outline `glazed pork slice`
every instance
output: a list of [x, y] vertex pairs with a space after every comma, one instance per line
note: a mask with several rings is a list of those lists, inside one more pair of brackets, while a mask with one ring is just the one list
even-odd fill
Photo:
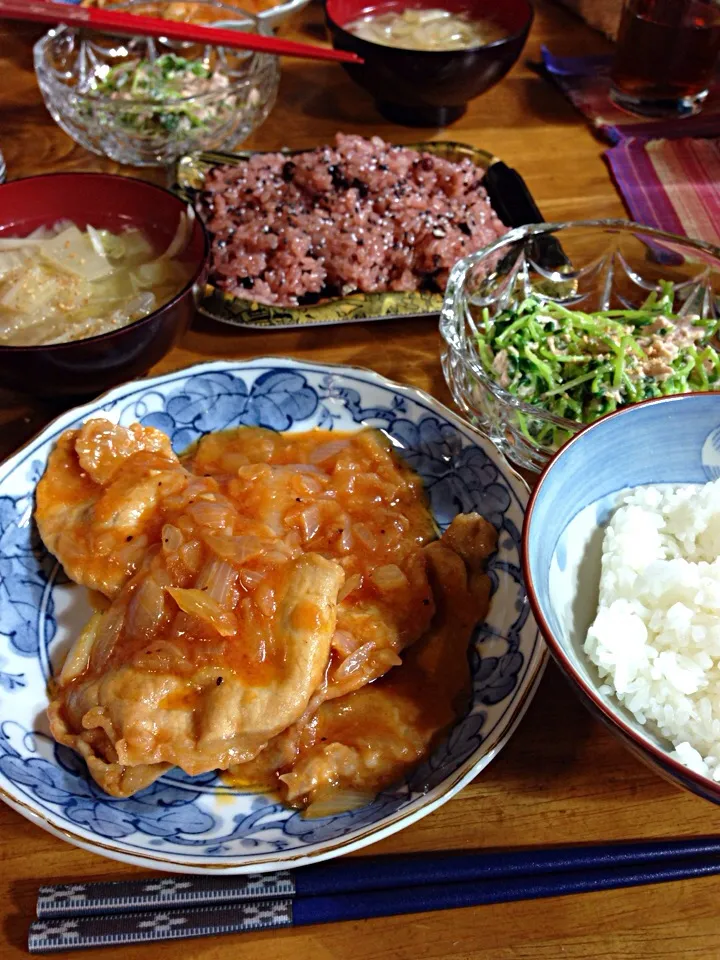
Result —
[[429, 753], [439, 737], [466, 710], [471, 691], [467, 647], [475, 627], [488, 615], [491, 583], [485, 571], [486, 561], [496, 548], [497, 534], [494, 527], [476, 513], [456, 517], [441, 538], [428, 544], [424, 549], [436, 610], [428, 632], [402, 654], [402, 665], [392, 669], [381, 678], [346, 695], [323, 701], [310, 722], [300, 723], [277, 737], [254, 762], [232, 771], [238, 782], [272, 782], [272, 773], [279, 774], [285, 796], [292, 805], [307, 806], [310, 815], [324, 816], [365, 804], [382, 788], [395, 782]]
[[326, 815], [347, 805], [364, 804], [381, 789], [397, 781], [429, 753], [439, 737], [466, 710], [471, 686], [467, 647], [475, 626], [487, 616], [491, 584], [484, 569], [488, 556], [495, 550], [496, 530], [481, 517], [476, 514], [457, 516], [441, 539], [428, 544], [425, 548], [437, 611], [428, 633], [405, 652], [402, 664], [375, 683], [322, 705], [312, 728], [307, 728], [299, 742], [298, 757], [291, 770], [281, 776], [290, 803], [308, 807], [309, 815]]
[[161, 507], [164, 497], [187, 486], [189, 475], [172, 451], [168, 437], [158, 430], [136, 424], [126, 429], [102, 419], [91, 419], [82, 428], [63, 432], [50, 456], [46, 470], [37, 487], [35, 517], [41, 537], [48, 550], [56, 556], [71, 579], [111, 597], [117, 593], [138, 566], [150, 541], [158, 536], [162, 522]]
[[193, 453], [192, 471], [217, 477], [220, 487], [243, 515], [262, 517], [286, 543], [324, 555], [344, 567], [346, 578], [339, 600], [331, 663], [323, 698], [338, 697], [371, 682], [401, 662], [399, 654], [426, 632], [435, 610], [422, 545], [434, 537], [434, 528], [421, 481], [396, 454], [380, 431], [366, 430], [349, 433], [318, 431], [283, 434], [259, 428], [244, 428], [204, 436]]
[[[324, 701], [344, 697], [401, 664], [401, 654], [424, 635], [436, 612], [425, 545], [434, 536], [433, 524], [420, 479], [405, 465], [379, 431], [279, 433], [248, 426], [208, 435], [179, 461], [162, 433], [138, 426], [127, 429], [100, 420], [62, 436], [38, 492], [37, 517], [44, 538], [73, 579], [99, 590], [109, 599], [76, 642], [57, 683], [50, 712], [54, 736], [81, 752], [98, 782], [114, 795], [128, 795], [175, 763], [192, 775], [215, 768], [242, 767], [264, 752], [263, 763], [287, 751]], [[323, 596], [322, 617], [304, 597]]]
[[130, 625], [130, 606], [146, 578], [154, 576], [150, 563], [132, 580], [106, 612], [95, 616], [68, 656], [49, 709], [51, 732], [57, 741], [75, 749], [86, 759], [91, 775], [106, 792], [119, 797], [131, 795], [175, 764], [192, 776], [252, 759], [277, 734], [299, 719], [323, 679], [329, 661], [331, 640], [335, 627], [337, 594], [344, 578], [340, 566], [318, 555], [305, 555], [286, 564], [278, 576], [276, 614], [267, 622], [269, 652], [264, 663], [242, 657], [243, 618], [210, 597], [201, 629], [169, 598], [169, 609], [153, 639], [139, 645]]

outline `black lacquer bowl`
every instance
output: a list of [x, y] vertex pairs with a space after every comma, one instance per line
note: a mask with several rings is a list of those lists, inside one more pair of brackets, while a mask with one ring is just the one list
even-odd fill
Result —
[[380, 111], [389, 121], [406, 125], [434, 128], [446, 126], [464, 114], [468, 103], [498, 83], [518, 60], [527, 39], [533, 20], [533, 8], [527, 0], [424, 0], [411, 3], [413, 9], [441, 7], [452, 12], [465, 13], [480, 20], [490, 20], [504, 30], [504, 36], [496, 41], [469, 49], [439, 52], [419, 51], [386, 46], [362, 39], [345, 29], [346, 25], [368, 14], [400, 10], [409, 5], [400, 0], [326, 0], [326, 19], [334, 48], [355, 52], [363, 58], [364, 65], [343, 64], [351, 78], [373, 96]]

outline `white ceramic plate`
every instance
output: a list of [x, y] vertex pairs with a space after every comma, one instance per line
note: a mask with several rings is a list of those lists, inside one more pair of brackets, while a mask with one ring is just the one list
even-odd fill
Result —
[[[520, 536], [526, 497], [526, 488], [489, 443], [431, 397], [362, 369], [308, 364], [276, 358], [243, 362], [216, 362], [121, 386], [96, 400], [61, 416], [0, 468], [0, 795], [15, 809], [49, 831], [91, 851], [136, 864], [183, 873], [255, 872], [303, 865], [357, 849], [407, 826], [448, 800], [492, 760], [510, 736], [533, 695], [546, 660], [546, 650], [530, 612], [520, 566]], [[478, 625], [469, 649], [473, 681], [472, 702], [445, 742], [403, 782], [382, 792], [370, 806], [323, 819], [308, 819], [278, 803], [276, 798], [230, 789], [213, 774], [192, 778], [175, 769], [133, 798], [120, 800], [107, 796], [88, 776], [83, 762], [73, 752], [51, 741], [45, 714], [47, 681], [90, 612], [84, 589], [69, 583], [39, 541], [32, 519], [34, 489], [59, 433], [98, 414], [125, 425], [138, 421], [163, 428], [179, 452], [204, 433], [247, 423], [279, 430], [352, 429], [366, 425], [382, 428], [425, 481], [433, 513], [441, 529], [459, 512], [478, 510], [499, 529], [499, 548], [489, 567], [494, 590], [488, 621]]]

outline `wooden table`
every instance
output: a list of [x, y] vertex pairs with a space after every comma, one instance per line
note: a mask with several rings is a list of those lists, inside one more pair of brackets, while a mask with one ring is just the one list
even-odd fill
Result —
[[[720, 881], [711, 878], [654, 887], [288, 931], [85, 952], [86, 957], [170, 958], [178, 955], [213, 960], [237, 957], [265, 960], [553, 960], [639, 960], [718, 957], [716, 907]], [[585, 711], [553, 665], [529, 711], [509, 745], [482, 776], [436, 813], [373, 848], [375, 854], [455, 848], [503, 847], [708, 833], [718, 829], [718, 813], [710, 804], [673, 788], [639, 763]], [[624, 215], [601, 155], [603, 148], [561, 95], [524, 65], [518, 65], [500, 85], [474, 103], [465, 117], [447, 131], [420, 133], [469, 142], [494, 152], [522, 172], [547, 219]], [[155, 370], [159, 373], [203, 360], [271, 355], [366, 365], [391, 378], [425, 388], [445, 403], [450, 401], [438, 360], [439, 340], [435, 321], [388, 322], [303, 331], [249, 333], [199, 320], [183, 341]], [[310, 146], [328, 141], [336, 131], [376, 134], [397, 142], [416, 140], [419, 131], [391, 126], [377, 115], [369, 98], [335, 66], [286, 61], [277, 107], [249, 145], [263, 149]], [[0, 26], [0, 142], [11, 178], [59, 170], [115, 170], [116, 166], [84, 151], [63, 134], [46, 113], [33, 76], [31, 46], [38, 31], [7, 24]], [[0, 900], [5, 918], [0, 926], [0, 959], [26, 957], [26, 936], [39, 883], [138, 874], [139, 869], [110, 862], [59, 841], [0, 804]], [[571, 15], [541, 0], [526, 55], [537, 61], [541, 43], [565, 53], [602, 52], [606, 43]], [[0, 393], [0, 453], [6, 454], [44, 425], [61, 408]], [[286, 29], [309, 38], [321, 35], [321, 12], [312, 5]]]

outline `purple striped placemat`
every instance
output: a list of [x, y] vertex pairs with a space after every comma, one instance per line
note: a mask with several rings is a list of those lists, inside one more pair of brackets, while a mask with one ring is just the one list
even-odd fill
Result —
[[677, 234], [720, 245], [720, 92], [720, 73], [702, 110], [697, 116], [682, 119], [660, 120], [639, 118], [620, 109], [609, 99], [611, 56], [556, 57], [543, 47], [543, 66], [545, 71], [600, 135], [615, 145], [604, 154], [632, 220]]
[[649, 140], [634, 138], [623, 141], [606, 152], [605, 156], [632, 219], [638, 222], [714, 244], [720, 244], [720, 139], [669, 139]]

